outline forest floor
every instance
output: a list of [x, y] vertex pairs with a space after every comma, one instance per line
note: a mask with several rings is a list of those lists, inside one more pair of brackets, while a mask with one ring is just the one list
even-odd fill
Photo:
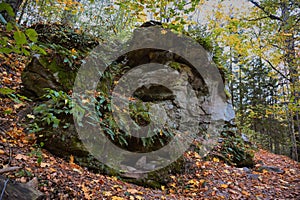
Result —
[[[241, 168], [230, 166], [215, 158], [210, 161], [203, 161], [197, 153], [188, 152], [184, 155], [190, 161], [191, 165], [184, 174], [171, 176], [173, 181], [158, 189], [148, 188], [124, 182], [116, 177], [112, 177], [93, 173], [79, 166], [74, 163], [72, 157], [67, 161], [55, 156], [43, 149], [38, 148], [34, 143], [35, 136], [26, 132], [18, 122], [18, 113], [22, 108], [26, 107], [26, 102], [19, 102], [15, 96], [10, 97], [2, 95], [0, 98], [0, 170], [7, 167], [17, 166], [22, 168], [17, 170], [4, 173], [2, 175], [22, 183], [28, 182], [32, 180], [36, 180], [33, 186], [45, 194], [47, 199], [111, 199], [115, 200], [126, 199], [134, 200], [149, 199], [299, 199], [300, 193], [300, 164], [285, 156], [273, 154], [267, 151], [260, 149], [255, 153], [255, 161], [257, 163], [253, 169]], [[20, 87], [21, 81], [20, 77], [26, 63], [19, 57], [12, 55], [6, 56], [0, 55], [0, 88], [8, 87], [17, 91]], [[280, 169], [280, 172], [276, 172], [267, 170], [258, 170], [262, 165], [267, 166], [271, 166]], [[0, 188], [1, 193], [3, 188]]]

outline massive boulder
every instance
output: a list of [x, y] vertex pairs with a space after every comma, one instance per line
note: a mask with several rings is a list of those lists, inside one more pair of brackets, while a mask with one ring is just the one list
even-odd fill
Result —
[[[225, 122], [230, 123], [234, 118], [234, 113], [230, 99], [226, 96], [224, 79], [212, 62], [209, 55], [206, 51], [195, 44], [190, 45], [183, 42], [188, 40], [178, 40], [177, 48], [182, 49], [177, 52], [173, 49], [152, 48], [154, 42], [161, 41], [158, 45], [166, 45], [165, 41], [175, 42], [179, 36], [161, 27], [144, 27], [136, 30], [128, 43], [121, 47], [128, 46], [124, 51], [120, 50], [121, 53], [107, 69], [111, 75], [101, 80], [97, 87], [100, 92], [107, 94], [116, 87], [115, 83], [130, 83], [132, 79], [139, 80], [137, 89], [131, 94], [132, 104], [137, 105], [141, 102], [158, 105], [159, 109], [152, 111], [159, 116], [161, 121], [167, 122], [163, 125], [166, 131], [170, 126], [172, 130], [179, 131], [181, 127], [192, 128], [196, 141], [201, 142], [207, 136], [206, 131], [220, 132]], [[38, 140], [44, 143], [44, 147], [54, 154], [66, 158], [72, 155], [79, 164], [95, 171], [116, 175], [132, 180], [137, 183], [148, 184], [155, 187], [168, 180], [169, 174], [182, 172], [184, 168], [184, 160], [181, 156], [177, 161], [166, 167], [155, 171], [151, 171], [162, 164], [156, 161], [165, 157], [152, 157], [140, 156], [128, 158], [124, 157], [114, 158], [115, 164], [121, 167], [120, 171], [107, 167], [96, 158], [91, 149], [101, 152], [97, 146], [86, 145], [83, 141], [90, 140], [95, 144], [95, 135], [89, 135], [94, 126], [85, 127], [86, 134], [85, 138], [79, 137], [72, 115], [68, 112], [62, 113], [56, 113], [60, 123], [58, 127], [39, 119], [41, 112], [34, 110], [37, 124], [45, 129], [40, 131]], [[32, 97], [40, 97], [45, 94], [44, 87], [67, 92], [72, 89], [75, 78], [83, 59], [84, 54], [80, 57], [65, 56], [52, 50], [48, 55], [35, 56], [22, 74], [24, 93]], [[173, 136], [157, 134], [153, 138], [152, 143], [144, 147], [142, 139], [128, 135], [123, 137], [129, 145], [120, 145], [118, 139], [109, 139], [115, 144], [129, 151], [141, 153], [154, 151], [161, 148], [172, 140]], [[72, 41], [72, 38], [79, 38], [78, 34], [74, 37], [67, 37], [71, 41], [59, 40], [59, 30], [55, 37], [45, 36], [43, 41], [57, 43], [51, 47], [66, 49], [75, 52], [84, 52], [98, 44], [93, 40], [87, 41], [88, 47], [84, 49], [82, 45], [75, 45], [77, 41]], [[141, 117], [137, 115], [130, 117], [139, 125], [144, 126], [154, 119], [146, 115]], [[51, 99], [47, 101], [45, 100], [39, 104], [52, 109], [59, 104]], [[150, 63], [149, 67], [159, 67], [155, 72], [150, 72], [145, 68], [136, 68]], [[126, 78], [121, 78], [132, 70], [136, 70], [134, 74]], [[219, 80], [216, 88], [212, 87], [213, 79]], [[168, 78], [157, 78], [157, 74], [168, 75]], [[190, 60], [195, 58], [196, 65], [201, 64], [198, 69]], [[192, 117], [198, 123], [192, 124], [188, 116]], [[217, 121], [219, 127], [208, 128]], [[174, 83], [174, 88], [167, 88], [170, 82]], [[213, 104], [210, 103], [215, 94], [216, 98]], [[181, 104], [187, 105], [188, 109], [183, 109]], [[164, 109], [165, 113], [160, 115], [160, 109]], [[113, 117], [113, 114], [106, 114], [105, 117]], [[189, 95], [190, 90], [194, 92], [194, 96]], [[191, 59], [186, 59], [183, 55], [187, 55]], [[82, 118], [89, 117], [88, 112]], [[66, 106], [64, 102], [58, 105]], [[46, 30], [44, 26], [39, 30]], [[103, 113], [110, 110], [102, 110]], [[189, 91], [187, 85], [191, 86]], [[146, 174], [147, 170], [152, 172]]]

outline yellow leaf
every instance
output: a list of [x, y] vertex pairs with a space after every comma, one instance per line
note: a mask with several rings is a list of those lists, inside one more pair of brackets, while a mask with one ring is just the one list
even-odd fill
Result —
[[187, 183], [194, 186], [197, 185], [198, 185], [199, 182], [197, 180], [193, 179], [194, 180], [191, 180]]
[[87, 187], [85, 187], [84, 183], [80, 186], [82, 187], [82, 191], [84, 192], [85, 199], [89, 199], [87, 200], [91, 199], [91, 195], [90, 195]]
[[113, 195], [112, 200], [124, 200], [124, 198], [115, 196], [114, 197]]
[[162, 34], [164, 35], [168, 32], [166, 30], [162, 30], [161, 33]]
[[221, 184], [221, 187], [224, 188], [228, 188], [228, 185], [226, 184]]
[[[201, 167], [202, 165], [202, 163], [198, 161], [196, 161], [196, 165], [197, 167]], [[205, 166], [204, 165], [204, 167], [205, 167]]]
[[213, 159], [214, 162], [219, 162], [219, 159], [215, 157]]
[[160, 136], [163, 136], [163, 132], [164, 131], [160, 130]]
[[135, 196], [135, 198], [139, 200], [142, 200], [145, 199], [141, 196]]
[[194, 156], [195, 158], [200, 159], [201, 159], [201, 156], [196, 152], [195, 151]]
[[161, 186], [161, 190], [164, 191], [165, 190], [165, 186]]
[[110, 196], [112, 196], [112, 193], [109, 191], [103, 191], [103, 195], [107, 197]]
[[170, 186], [176, 188], [176, 183], [171, 183]]
[[49, 168], [50, 171], [52, 172], [56, 172], [57, 170], [53, 168]]
[[27, 114], [26, 116], [30, 119], [35, 119], [35, 116], [31, 114]]
[[73, 47], [71, 50], [72, 55], [73, 54], [77, 53], [77, 52]]
[[5, 151], [4, 151], [0, 149], [0, 153], [1, 155], [5, 154]]

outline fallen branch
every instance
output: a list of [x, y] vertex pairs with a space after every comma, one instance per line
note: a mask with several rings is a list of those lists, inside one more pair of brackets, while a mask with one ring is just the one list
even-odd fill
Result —
[[0, 174], [4, 173], [18, 170], [22, 168], [22, 167], [15, 166], [13, 167], [8, 167], [1, 169], [0, 170]]

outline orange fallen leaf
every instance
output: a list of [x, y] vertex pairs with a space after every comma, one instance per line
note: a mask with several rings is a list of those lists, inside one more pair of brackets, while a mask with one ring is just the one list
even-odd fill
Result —
[[250, 192], [249, 194], [248, 192], [243, 190], [242, 193], [243, 195], [250, 196]]
[[74, 164], [74, 156], [72, 155], [70, 155], [69, 163], [72, 164]]
[[84, 182], [81, 186], [82, 190], [84, 193], [85, 199], [89, 199], [87, 200], [91, 199], [91, 194], [90, 196], [89, 191], [87, 187], [85, 187]]
[[124, 200], [124, 198], [115, 196], [114, 197], [113, 195], [112, 200]]
[[174, 194], [175, 194], [175, 190], [171, 189], [169, 189], [169, 193]]

